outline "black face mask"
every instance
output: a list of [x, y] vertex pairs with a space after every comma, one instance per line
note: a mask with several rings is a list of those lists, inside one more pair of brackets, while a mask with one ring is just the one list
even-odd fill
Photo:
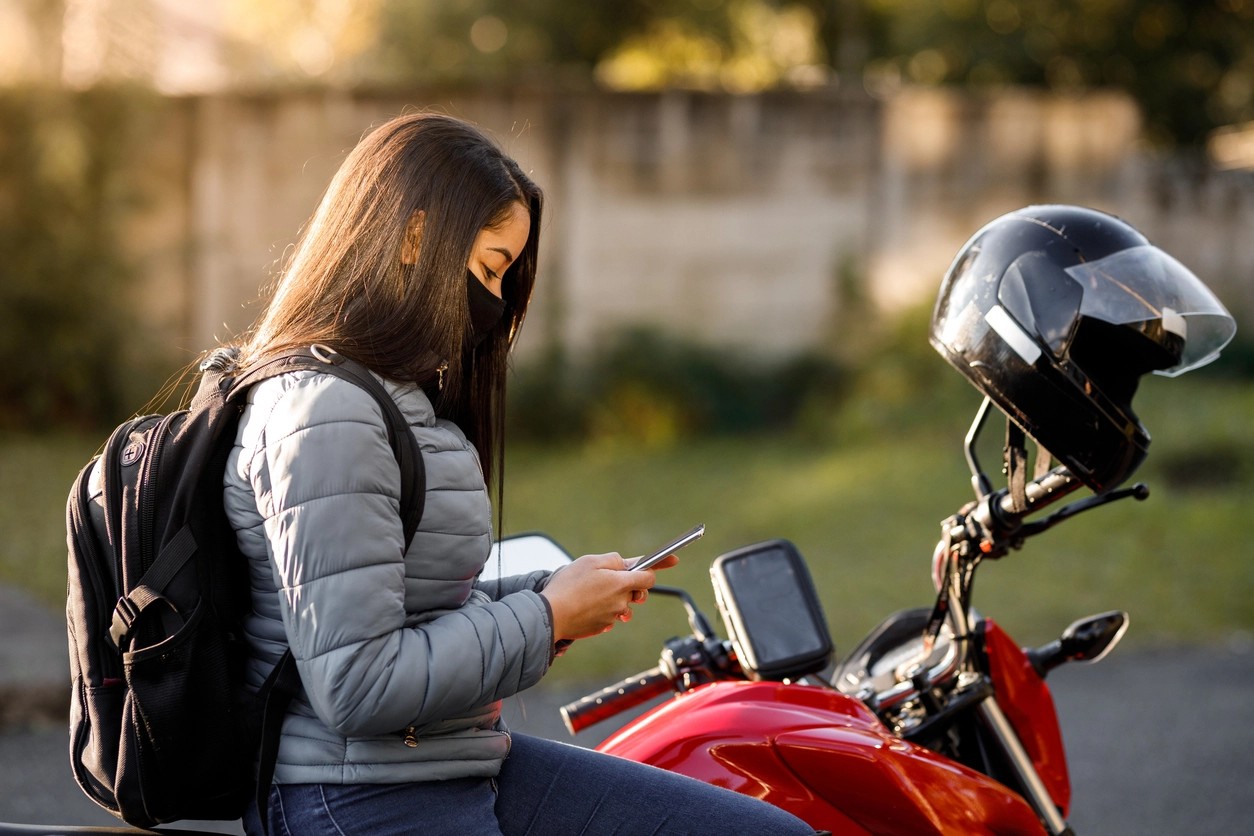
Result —
[[500, 322], [504, 315], [505, 303], [503, 299], [496, 296], [476, 277], [472, 271], [467, 270], [468, 300], [472, 331], [471, 346], [476, 348]]

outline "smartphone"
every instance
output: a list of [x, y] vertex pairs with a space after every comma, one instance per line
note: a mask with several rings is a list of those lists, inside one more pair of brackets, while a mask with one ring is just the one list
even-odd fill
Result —
[[706, 528], [703, 523], [686, 533], [639, 560], [635, 565], [631, 567], [630, 571], [638, 571], [648, 569], [675, 552], [702, 537]]

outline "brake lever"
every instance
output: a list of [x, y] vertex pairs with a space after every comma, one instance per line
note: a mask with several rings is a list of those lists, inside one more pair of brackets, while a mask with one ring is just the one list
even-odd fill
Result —
[[1105, 505], [1115, 501], [1131, 497], [1142, 502], [1150, 496], [1149, 487], [1143, 483], [1137, 483], [1130, 487], [1095, 495], [1067, 505], [1041, 520], [1024, 523], [1017, 533], [1022, 537], [1028, 537], [1042, 532], [1085, 511]]

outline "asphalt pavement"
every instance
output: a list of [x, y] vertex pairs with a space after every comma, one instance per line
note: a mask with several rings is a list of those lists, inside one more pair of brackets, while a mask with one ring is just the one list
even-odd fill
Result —
[[[1049, 676], [1068, 749], [1073, 795], [1071, 825], [1081, 836], [1214, 835], [1250, 832], [1254, 808], [1254, 642], [1238, 636], [1226, 644], [1202, 648], [1117, 651], [1097, 665], [1066, 665]], [[86, 798], [73, 781], [67, 757], [68, 662], [63, 614], [42, 607], [17, 590], [0, 586], [0, 743], [0, 822], [69, 825], [114, 825], [118, 822]], [[517, 731], [571, 741], [558, 716], [557, 707], [607, 683], [589, 682], [586, 688], [540, 686], [507, 702], [507, 722]], [[614, 729], [613, 722], [581, 733], [573, 742], [591, 746]], [[199, 824], [198, 829], [241, 834], [237, 823]]]

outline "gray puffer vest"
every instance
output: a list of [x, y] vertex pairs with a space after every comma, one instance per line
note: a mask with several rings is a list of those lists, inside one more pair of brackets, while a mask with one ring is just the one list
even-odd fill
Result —
[[382, 412], [371, 396], [351, 383], [313, 371], [298, 371], [262, 382], [252, 389], [228, 464], [224, 490], [227, 514], [250, 566], [254, 612], [245, 624], [251, 652], [246, 680], [258, 688], [286, 648], [292, 647], [303, 688], [285, 719], [275, 774], [276, 783], [393, 783], [496, 774], [510, 747], [498, 701], [538, 682], [552, 661], [553, 641], [550, 610], [538, 591], [548, 577], [544, 572], [477, 586], [491, 543], [491, 512], [477, 453], [458, 427], [437, 417], [421, 389], [383, 381], [411, 426], [422, 450], [427, 488], [423, 518], [408, 551], [403, 552], [399, 468], [387, 441]]

